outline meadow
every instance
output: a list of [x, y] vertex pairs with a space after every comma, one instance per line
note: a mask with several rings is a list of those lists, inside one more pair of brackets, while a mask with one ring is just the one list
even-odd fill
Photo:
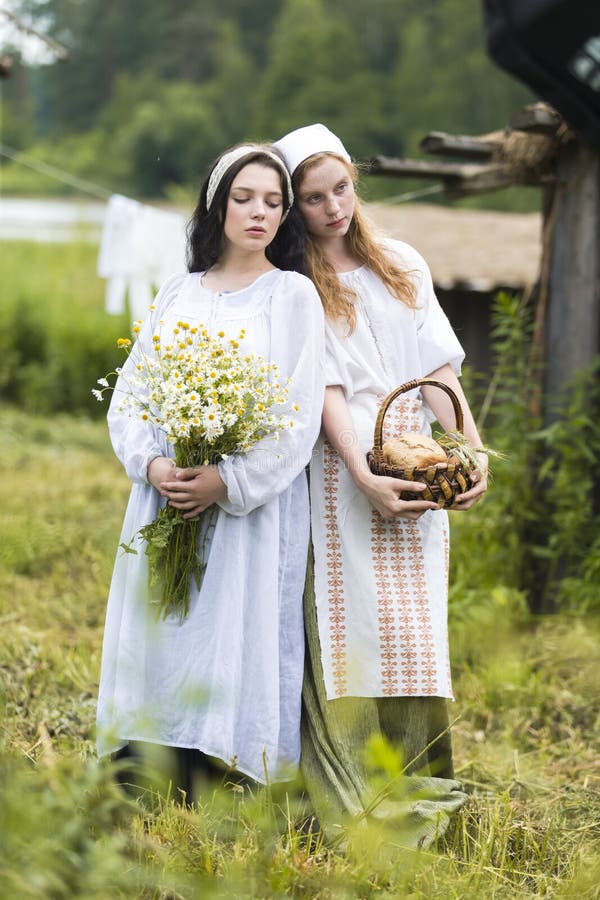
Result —
[[[101, 405], [88, 394], [96, 379], [119, 362], [113, 343], [129, 323], [107, 317], [102, 310], [103, 285], [95, 275], [95, 248], [85, 245], [5, 244], [1, 262], [0, 447], [3, 464], [0, 512], [0, 654], [2, 725], [0, 743], [0, 896], [10, 898], [198, 898], [202, 897], [395, 898], [600, 898], [599, 623], [597, 529], [592, 509], [563, 499], [548, 548], [563, 561], [559, 613], [532, 616], [514, 567], [521, 551], [519, 519], [527, 519], [527, 496], [523, 488], [523, 410], [507, 371], [519, 380], [520, 341], [525, 340], [517, 306], [506, 299], [497, 339], [513, 354], [498, 361], [503, 387], [492, 399], [497, 412], [485, 437], [510, 457], [497, 463], [489, 498], [467, 514], [451, 513], [453, 550], [450, 619], [455, 702], [451, 709], [456, 769], [471, 798], [435, 847], [414, 852], [403, 847], [401, 837], [380, 823], [354, 830], [348, 853], [304, 841], [295, 827], [303, 811], [300, 787], [264, 789], [248, 795], [226, 786], [209, 794], [196, 810], [182, 808], [170, 795], [147, 792], [133, 800], [116, 785], [111, 769], [94, 757], [94, 720], [106, 595], [129, 485], [110, 447]], [[569, 429], [581, 428], [566, 449], [560, 427], [546, 436], [558, 457], [557, 491], [576, 470], [582, 497], [587, 484], [577, 465], [577, 453], [590, 451], [590, 427], [574, 392], [568, 416]], [[380, 787], [397, 777], [403, 763], [390, 748], [378, 747], [372, 757], [374, 785]], [[593, 532], [578, 542], [580, 557], [574, 557], [573, 535]]]

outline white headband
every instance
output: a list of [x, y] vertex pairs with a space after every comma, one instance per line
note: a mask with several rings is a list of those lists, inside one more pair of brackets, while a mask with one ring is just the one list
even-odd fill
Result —
[[281, 172], [285, 178], [289, 204], [282, 216], [281, 222], [287, 217], [293, 203], [293, 192], [290, 175], [285, 164], [280, 157], [270, 151], [258, 145], [244, 145], [235, 148], [222, 156], [211, 173], [206, 191], [206, 206], [208, 211], [211, 206], [217, 189], [226, 171], [237, 161], [247, 155], [260, 153], [267, 156], [276, 162]]
[[273, 144], [281, 153], [291, 174], [293, 174], [296, 168], [309, 157], [322, 152], [330, 152], [340, 156], [348, 162], [351, 162], [351, 158], [340, 139], [323, 124], [319, 123], [299, 128], [289, 133]]

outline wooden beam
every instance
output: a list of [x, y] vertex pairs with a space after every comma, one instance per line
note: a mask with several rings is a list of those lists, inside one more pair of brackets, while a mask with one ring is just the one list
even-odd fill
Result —
[[489, 160], [500, 147], [500, 142], [471, 136], [453, 135], [443, 132], [434, 131], [427, 134], [420, 143], [420, 148], [425, 152], [445, 156], [450, 156], [468, 159]]
[[483, 192], [497, 190], [511, 185], [513, 181], [506, 172], [502, 164], [468, 164], [401, 159], [379, 156], [370, 160], [370, 173], [379, 175], [442, 180], [445, 196], [449, 199], [455, 199]]
[[442, 178], [462, 178], [469, 167], [459, 163], [434, 162], [418, 160], [394, 158], [379, 155], [369, 160], [369, 172], [373, 174], [431, 179]]
[[555, 210], [549, 264], [549, 292], [546, 323], [545, 423], [549, 424], [555, 417], [554, 403], [577, 372], [590, 365], [600, 352], [600, 193], [600, 154], [584, 144], [565, 147], [559, 155], [557, 178], [554, 196]]
[[454, 199], [506, 188], [516, 183], [501, 164], [491, 164], [478, 166], [465, 166], [464, 168], [471, 170], [460, 178], [450, 179], [444, 184], [444, 194], [449, 199]]
[[509, 127], [514, 131], [524, 131], [537, 134], [554, 135], [563, 122], [561, 115], [551, 107], [545, 104], [535, 104], [524, 107], [512, 114], [509, 118]]

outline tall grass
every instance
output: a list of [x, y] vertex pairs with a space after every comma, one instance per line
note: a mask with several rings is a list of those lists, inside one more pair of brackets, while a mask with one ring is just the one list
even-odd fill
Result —
[[[510, 402], [510, 377], [504, 378], [496, 399], [496, 415], [511, 427], [487, 433], [491, 443], [507, 450], [503, 440], [514, 443], [512, 459], [498, 466], [488, 499], [467, 514], [452, 513], [453, 547], [451, 639], [456, 702], [452, 709], [456, 771], [470, 793], [470, 802], [454, 819], [452, 830], [431, 851], [404, 849], [400, 835], [381, 824], [358, 828], [347, 854], [308, 844], [295, 828], [307, 811], [298, 788], [241, 793], [232, 787], [206, 791], [197, 810], [183, 809], [167, 791], [127, 797], [94, 754], [94, 719], [106, 594], [129, 485], [110, 448], [104, 422], [34, 407], [46, 399], [40, 374], [40, 391], [26, 390], [17, 397], [28, 409], [0, 409], [0, 452], [3, 463], [0, 510], [0, 656], [2, 719], [0, 734], [0, 896], [14, 898], [158, 898], [253, 897], [360, 898], [368, 897], [511, 898], [518, 897], [597, 898], [600, 879], [599, 624], [582, 598], [594, 567], [569, 570], [576, 602], [567, 614], [533, 618], [517, 579], [521, 443], [529, 439], [517, 404]], [[101, 290], [92, 277], [93, 253], [87, 248], [20, 247], [38, 273], [24, 272], [21, 296], [28, 296], [41, 334], [59, 334], [67, 321], [75, 324], [73, 337], [83, 360], [87, 331], [121, 334], [124, 323], [102, 321]], [[95, 362], [78, 376], [85, 392], [111, 364]], [[20, 268], [11, 261], [13, 282], [6, 282], [16, 293]], [[585, 560], [593, 561], [592, 540], [586, 546]], [[576, 429], [579, 416], [574, 406], [569, 418]], [[556, 538], [563, 554], [572, 544]]]
[[123, 362], [115, 346], [117, 337], [130, 334], [130, 323], [125, 315], [116, 317], [104, 313], [104, 283], [96, 274], [97, 247], [86, 243], [43, 244], [21, 241], [4, 242], [0, 265], [2, 300], [0, 307], [0, 399], [41, 414], [60, 411], [83, 412], [92, 416], [103, 412], [89, 392], [96, 379]]

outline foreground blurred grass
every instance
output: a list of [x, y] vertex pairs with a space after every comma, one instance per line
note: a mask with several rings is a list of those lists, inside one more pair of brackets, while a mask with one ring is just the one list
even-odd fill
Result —
[[[114, 337], [127, 332], [127, 321], [111, 319], [102, 312], [102, 284], [95, 276], [95, 248], [82, 245], [38, 245], [14, 242], [0, 260], [3, 302], [0, 312], [0, 386], [3, 398], [30, 411], [7, 406], [0, 410], [0, 449], [4, 475], [0, 482], [0, 656], [2, 723], [0, 746], [0, 898], [114, 898], [279, 897], [333, 898], [394, 897], [429, 898], [600, 897], [600, 815], [598, 622], [590, 615], [565, 615], [532, 621], [508, 568], [517, 549], [517, 533], [506, 520], [516, 456], [498, 469], [495, 485], [487, 501], [467, 514], [453, 514], [451, 637], [456, 703], [452, 707], [456, 767], [472, 796], [469, 805], [455, 818], [454, 829], [435, 851], [412, 853], [401, 847], [401, 836], [380, 826], [358, 830], [348, 856], [304, 848], [294, 828], [301, 801], [297, 790], [244, 797], [229, 789], [209, 793], [198, 811], [183, 810], [170, 800], [149, 794], [134, 803], [118, 790], [109, 771], [95, 760], [93, 729], [106, 595], [129, 485], [110, 448], [105, 423], [59, 413], [60, 409], [85, 410], [89, 416], [106, 413], [88, 394], [97, 377], [114, 364]], [[382, 759], [378, 782], [394, 773]]]
[[[440, 849], [415, 854], [398, 847], [398, 835], [370, 827], [355, 835], [354, 851], [347, 857], [304, 849], [292, 826], [298, 796], [260, 794], [244, 799], [231, 789], [209, 795], [196, 813], [154, 796], [136, 803], [123, 797], [93, 755], [93, 727], [105, 598], [128, 486], [109, 445], [104, 424], [60, 416], [47, 420], [5, 408], [0, 414], [0, 436], [4, 473], [1, 491], [0, 603], [3, 722], [0, 775], [2, 779], [0, 895], [8, 897], [401, 897], [596, 897], [600, 873], [597, 854], [600, 813], [598, 754], [598, 631], [581, 619], [556, 617], [530, 623], [519, 598], [500, 586], [475, 621], [454, 623], [454, 665], [457, 702], [452, 708], [457, 769], [473, 796]], [[463, 529], [463, 517], [455, 516], [452, 527]]]

